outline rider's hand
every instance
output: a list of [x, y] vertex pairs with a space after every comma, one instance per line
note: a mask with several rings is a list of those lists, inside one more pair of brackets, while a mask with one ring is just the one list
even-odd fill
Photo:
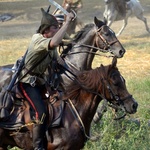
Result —
[[69, 22], [73, 20], [75, 16], [73, 12], [72, 12], [68, 13], [68, 15], [66, 17], [66, 22]]

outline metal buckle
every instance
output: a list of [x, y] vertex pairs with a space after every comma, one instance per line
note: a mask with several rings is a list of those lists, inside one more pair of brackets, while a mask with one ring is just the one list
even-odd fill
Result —
[[33, 88], [34, 86], [35, 88], [36, 82], [37, 77], [35, 76], [31, 76], [30, 79], [30, 84]]

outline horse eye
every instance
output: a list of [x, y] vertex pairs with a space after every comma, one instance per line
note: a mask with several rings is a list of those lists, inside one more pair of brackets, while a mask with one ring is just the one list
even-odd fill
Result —
[[120, 77], [115, 73], [114, 72], [111, 76], [112, 82], [116, 87], [119, 83], [119, 81]]
[[107, 32], [106, 31], [105, 36], [109, 36], [109, 32]]

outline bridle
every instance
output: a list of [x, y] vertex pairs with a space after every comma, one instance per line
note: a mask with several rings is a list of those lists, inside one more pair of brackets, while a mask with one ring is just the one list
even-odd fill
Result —
[[[120, 98], [113, 90], [108, 82], [109, 81], [105, 81], [106, 83], [104, 85], [106, 84], [106, 89], [107, 89], [110, 96], [112, 100], [115, 100], [113, 101], [108, 101], [114, 106], [121, 106], [122, 105], [123, 106], [124, 105], [124, 101], [128, 99], [128, 98], [132, 98], [132, 95], [129, 95], [123, 98]], [[106, 80], [105, 78], [104, 80]]]
[[[115, 93], [108, 82], [109, 81], [105, 81], [107, 82], [106, 89], [107, 89], [110, 96], [113, 101], [109, 101], [108, 106], [114, 109], [116, 110], [114, 111], [118, 111], [119, 109], [123, 110], [123, 115], [115, 117], [114, 120], [119, 120], [125, 117], [126, 115], [125, 109], [124, 106], [124, 101], [128, 99], [128, 98], [132, 98], [132, 95], [129, 95], [123, 98], [121, 98], [116, 94]], [[104, 100], [108, 102], [106, 98], [103, 98]]]
[[[97, 37], [99, 37], [103, 43], [105, 45], [103, 49], [106, 50], [110, 50], [108, 51], [112, 53], [112, 51], [110, 49], [112, 45], [120, 41], [116, 38], [117, 39], [111, 42], [108, 42], [103, 36], [101, 33], [102, 28], [105, 26], [110, 29], [109, 30], [113, 35], [113, 33], [108, 26], [104, 25], [102, 26], [98, 29], [96, 33]], [[98, 48], [98, 39], [96, 39], [96, 44]]]
[[[112, 83], [109, 82], [109, 79], [107, 75], [103, 74], [101, 79], [100, 79], [102, 83], [101, 83], [103, 86], [103, 91], [102, 89], [103, 93], [102, 91], [103, 95], [102, 93], [101, 96], [103, 99], [107, 99], [105, 95], [105, 93], [109, 93], [110, 98], [109, 103], [113, 105], [114, 106], [118, 107], [120, 106], [124, 106], [124, 101], [128, 99], [128, 98], [132, 98], [132, 95], [129, 94], [129, 95], [123, 98], [122, 98], [115, 93], [111, 85]], [[113, 75], [116, 74], [118, 73], [113, 73]], [[122, 78], [123, 78], [121, 75], [119, 76]], [[105, 73], [104, 67], [103, 70]], [[122, 82], [124, 82], [123, 79]], [[99, 71], [100, 73], [100, 70]]]
[[[132, 98], [132, 95], [129, 94], [129, 95], [123, 98], [120, 98], [114, 91], [108, 80], [104, 74], [102, 78], [101, 78], [99, 82], [99, 86], [101, 86], [101, 84], [103, 85], [102, 94], [98, 94], [100, 93], [97, 91], [92, 91], [90, 90], [82, 84], [77, 80], [76, 80], [81, 87], [90, 93], [92, 93], [96, 95], [97, 96], [101, 97], [101, 98], [106, 100], [109, 98], [106, 98], [106, 94], [104, 94], [108, 92], [110, 97], [110, 100], [108, 101], [110, 104], [109, 106], [114, 108], [117, 109], [121, 107], [122, 107], [122, 110], [123, 108], [125, 112], [124, 103], [127, 99]], [[98, 90], [101, 87], [97, 87]], [[100, 73], [100, 70], [99, 71]], [[100, 83], [101, 82], [103, 83]]]
[[[83, 43], [79, 44], [75, 42], [72, 42], [73, 46], [73, 48], [77, 48], [82, 46], [85, 47], [101, 51], [102, 52], [107, 52], [105, 53], [110, 52], [112, 55], [113, 53], [114, 52], [110, 49], [112, 45], [118, 42], [120, 43], [118, 39], [116, 38], [117, 39], [111, 42], [108, 42], [101, 33], [101, 31], [103, 27], [103, 26], [107, 26], [106, 25], [102, 25], [101, 27], [96, 30], [95, 43], [95, 47], [94, 45], [90, 46], [92, 45], [82, 44]], [[94, 54], [92, 53], [96, 54], [96, 52], [93, 52], [85, 50], [86, 51], [74, 52], [69, 51], [69, 53], [65, 54], [63, 54], [63, 56], [72, 55], [72, 54], [85, 53], [89, 53]], [[99, 48], [99, 44], [98, 43], [99, 39], [103, 42], [104, 46], [104, 48]], [[108, 27], [110, 32], [113, 34], [113, 33], [109, 27]], [[101, 55], [99, 56], [103, 56], [105, 55]], [[106, 57], [108, 57], [107, 55]], [[110, 57], [112, 57], [111, 55]]]

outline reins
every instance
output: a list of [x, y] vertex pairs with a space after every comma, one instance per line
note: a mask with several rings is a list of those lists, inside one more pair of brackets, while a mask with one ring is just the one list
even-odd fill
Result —
[[[81, 118], [77, 110], [74, 105], [70, 99], [68, 99], [68, 101], [71, 107], [69, 107], [75, 118], [77, 117], [78, 120], [82, 127], [84, 134], [87, 139], [88, 139], [92, 138], [86, 134], [85, 127]], [[72, 110], [73, 108], [73, 112]], [[71, 110], [71, 108], [72, 108], [72, 109]]]
[[[84, 53], [94, 54], [99, 56], [103, 56], [108, 58], [111, 57], [115, 57], [112, 55], [108, 56], [100, 54], [97, 54], [97, 52], [92, 52], [85, 50], [84, 51], [76, 52], [70, 52], [66, 54], [63, 54], [63, 56], [71, 55], [75, 54]], [[94, 48], [94, 46], [84, 45], [85, 46], [87, 47]], [[80, 46], [79, 44], [78, 47], [83, 46], [82, 44]], [[77, 45], [76, 47], [74, 48], [77, 48]], [[98, 47], [97, 50], [99, 50]]]

